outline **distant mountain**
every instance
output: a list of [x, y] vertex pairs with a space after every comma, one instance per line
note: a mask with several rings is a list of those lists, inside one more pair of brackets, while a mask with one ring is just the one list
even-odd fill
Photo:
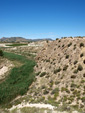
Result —
[[20, 37], [12, 37], [8, 38], [4, 37], [0, 39], [0, 42], [27, 42], [28, 40], [24, 38]]
[[52, 39], [50, 38], [44, 38], [42, 39], [29, 39], [27, 40], [34, 41], [41, 41], [48, 40], [52, 41]]
[[0, 40], [0, 42], [17, 42], [15, 43], [20, 42], [32, 42], [36, 41], [49, 40], [53, 40], [49, 38], [41, 39], [26, 39], [22, 37], [12, 37], [6, 38], [8, 37], [2, 37]]

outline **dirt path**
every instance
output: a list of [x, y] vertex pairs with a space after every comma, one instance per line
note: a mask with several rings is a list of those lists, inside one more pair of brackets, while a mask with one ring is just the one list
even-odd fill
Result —
[[[11, 113], [12, 110], [16, 109], [20, 111], [20, 109], [24, 108], [27, 107], [25, 108], [29, 107], [34, 108], [35, 107], [36, 108], [40, 108], [41, 109], [42, 108], [51, 110], [51, 113], [68, 113], [70, 112], [63, 111], [63, 112], [55, 110], [57, 107], [53, 106], [49, 104], [41, 104], [39, 103], [31, 104], [23, 102], [23, 103], [17, 105], [12, 107], [13, 108], [8, 109], [10, 112]], [[71, 112], [74, 113], [78, 113], [80, 112], [74, 111]], [[48, 113], [46, 110], [42, 113]]]

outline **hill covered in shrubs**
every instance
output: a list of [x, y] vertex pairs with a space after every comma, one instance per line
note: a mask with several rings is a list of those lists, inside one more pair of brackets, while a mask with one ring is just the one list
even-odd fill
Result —
[[41, 102], [50, 103], [59, 107], [62, 106], [63, 108], [63, 105], [65, 109], [72, 109], [70, 108], [82, 111], [85, 111], [85, 38], [63, 38], [61, 39], [56, 39], [56, 41], [48, 42], [48, 43], [37, 56], [36, 59], [37, 64], [35, 67], [36, 75], [36, 81], [32, 84], [28, 93], [30, 95], [32, 95], [32, 99], [30, 99], [30, 101], [35, 102]]

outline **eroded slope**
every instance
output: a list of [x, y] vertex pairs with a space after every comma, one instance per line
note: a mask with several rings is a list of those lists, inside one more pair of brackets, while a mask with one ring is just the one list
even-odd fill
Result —
[[84, 111], [85, 111], [85, 38], [68, 38], [66, 39], [59, 39], [55, 41], [48, 43], [40, 53], [39, 53], [37, 57], [36, 56], [37, 66], [35, 67], [36, 75], [37, 73], [36, 81], [32, 85], [28, 93], [29, 94], [31, 94], [32, 98], [30, 101], [39, 102], [43, 101], [44, 102], [52, 103], [56, 105], [69, 105], [74, 108], [76, 109], [79, 108]]

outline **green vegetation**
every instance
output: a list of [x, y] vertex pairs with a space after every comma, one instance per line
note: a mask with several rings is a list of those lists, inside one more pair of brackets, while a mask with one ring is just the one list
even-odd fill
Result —
[[78, 63], [78, 61], [76, 59], [74, 62], [74, 65]]
[[82, 43], [80, 43], [80, 47], [84, 47], [84, 44]]
[[72, 43], [71, 41], [68, 45], [69, 48], [72, 44]]
[[85, 65], [85, 60], [83, 62]]
[[66, 55], [66, 59], [70, 58], [69, 57], [69, 55]]
[[73, 73], [78, 73], [78, 69], [75, 69]]
[[76, 44], [74, 44], [74, 49], [73, 47], [74, 51], [76, 48]]
[[[23, 113], [43, 113], [47, 111], [47, 113], [52, 113], [52, 110], [50, 110], [46, 108], [39, 108], [31, 107], [33, 108], [29, 107], [24, 107], [20, 109], [20, 112]], [[13, 109], [11, 113], [17, 113], [18, 111], [18, 109], [16, 107], [14, 110]]]
[[54, 74], [55, 74], [61, 71], [61, 70], [60, 66], [59, 68], [54, 70]]
[[18, 61], [24, 64], [20, 67], [16, 68], [16, 67], [12, 69], [9, 75], [4, 82], [0, 84], [0, 104], [8, 103], [9, 102], [16, 97], [16, 96], [25, 94], [28, 90], [29, 87], [34, 80], [35, 76], [35, 74], [33, 72], [33, 68], [35, 64], [35, 62], [31, 60], [29, 60], [25, 57], [20, 55], [18, 55], [11, 53], [4, 52], [4, 57], [5, 57], [13, 61], [14, 60]]
[[84, 55], [85, 54], [81, 53], [80, 57], [83, 57]]
[[46, 75], [46, 72], [42, 72], [40, 75], [40, 77], [42, 77]]
[[85, 101], [85, 97], [82, 97], [81, 99], [84, 103]]
[[68, 65], [65, 65], [63, 69], [63, 71], [66, 71], [68, 67]]
[[28, 44], [16, 43], [8, 45], [5, 46], [19, 46], [28, 45]]
[[4, 55], [2, 50], [0, 50], [0, 56], [3, 56]]
[[71, 78], [73, 78], [73, 79], [77, 77], [74, 75], [72, 75]]
[[83, 67], [79, 64], [77, 69], [78, 71], [82, 71], [83, 69]]
[[49, 93], [49, 91], [45, 89], [43, 93], [45, 95]]
[[59, 93], [59, 88], [56, 88], [52, 90], [51, 94]]

